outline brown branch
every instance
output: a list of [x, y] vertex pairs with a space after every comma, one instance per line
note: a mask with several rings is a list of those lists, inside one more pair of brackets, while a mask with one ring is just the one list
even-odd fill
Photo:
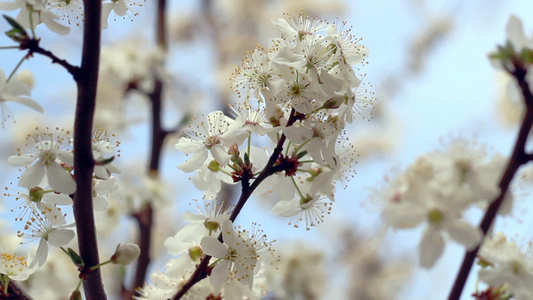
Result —
[[[148, 168], [148, 176], [158, 177], [163, 145], [168, 132], [163, 129], [161, 117], [162, 109], [163, 83], [160, 79], [156, 77], [153, 91], [147, 94], [150, 100], [152, 106], [151, 113], [151, 147], [150, 160]], [[139, 245], [141, 252], [138, 261], [131, 295], [139, 295], [138, 290], [143, 287], [150, 262], [150, 253], [151, 237], [153, 222], [153, 211], [151, 203], [148, 203], [135, 215], [139, 229]], [[159, 47], [165, 50], [167, 49], [166, 30], [166, 0], [158, 0], [157, 6], [156, 31], [156, 42]]]
[[92, 131], [95, 106], [100, 54], [101, 22], [101, 0], [84, 0], [84, 25], [83, 46], [81, 64], [79, 75], [76, 79], [78, 94], [76, 106], [74, 130], [74, 169], [77, 187], [74, 197], [74, 203], [73, 207], [80, 253], [85, 266], [81, 273], [85, 295], [88, 300], [102, 300], [107, 299], [103, 286], [99, 268], [93, 271], [87, 270], [91, 267], [99, 264], [99, 258], [92, 200], [92, 186], [94, 163], [92, 152]]
[[[518, 61], [513, 61], [513, 69], [508, 71], [517, 81], [522, 93], [526, 109], [525, 115], [521, 125], [515, 145], [510, 159], [499, 183], [500, 193], [494, 201], [489, 206], [480, 224], [480, 228], [485, 236], [489, 230], [502, 203], [509, 188], [511, 182], [518, 169], [521, 165], [526, 164], [532, 157], [525, 152], [525, 145], [533, 124], [533, 96], [526, 80], [527, 69]], [[468, 277], [477, 254], [482, 244], [481, 242], [478, 247], [466, 253], [460, 269], [449, 296], [448, 300], [459, 300]]]
[[[283, 145], [286, 139], [286, 135], [282, 134], [273, 152], [265, 166], [265, 167], [251, 185], [249, 183], [250, 178], [243, 178], [242, 185], [241, 194], [237, 203], [229, 219], [234, 222], [247, 201], [251, 196], [254, 190], [268, 177], [274, 174], [274, 165], [278, 159], [283, 150]], [[176, 294], [172, 299], [175, 300], [181, 299], [196, 283], [203, 279], [208, 275], [207, 270], [211, 256], [206, 255], [201, 261], [189, 279]], [[287, 127], [291, 126], [297, 119], [294, 109], [293, 109], [290, 117], [287, 123]], [[218, 238], [222, 242], [222, 235], [220, 234]]]
[[28, 49], [29, 51], [28, 56], [32, 56], [34, 52], [47, 57], [51, 59], [53, 63], [57, 63], [63, 67], [73, 76], [76, 81], [78, 80], [80, 68], [69, 63], [65, 60], [58, 57], [48, 50], [44, 49], [39, 45], [40, 39], [30, 39], [20, 44], [20, 49]]

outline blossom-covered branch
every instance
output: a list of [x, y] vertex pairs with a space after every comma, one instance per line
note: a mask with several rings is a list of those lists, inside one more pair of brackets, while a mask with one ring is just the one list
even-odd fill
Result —
[[[480, 227], [484, 235], [487, 235], [502, 204], [508, 191], [511, 182], [519, 168], [527, 163], [531, 160], [531, 154], [527, 153], [525, 149], [526, 143], [533, 124], [533, 96], [528, 82], [526, 78], [528, 71], [527, 67], [516, 57], [511, 57], [509, 62], [510, 66], [505, 60], [503, 63], [508, 73], [513, 76], [520, 88], [521, 94], [525, 105], [525, 114], [519, 130], [512, 154], [499, 183], [500, 193], [490, 204], [481, 222]], [[451, 300], [459, 299], [462, 293], [465, 284], [480, 247], [480, 245], [466, 253], [455, 281], [450, 293], [449, 298]]]

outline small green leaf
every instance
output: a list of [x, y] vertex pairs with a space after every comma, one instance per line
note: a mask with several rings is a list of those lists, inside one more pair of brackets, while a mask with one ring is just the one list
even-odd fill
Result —
[[68, 248], [68, 253], [73, 263], [78, 267], [83, 267], [84, 265], [82, 258], [71, 248]]
[[15, 41], [19, 43], [25, 40], [29, 39], [29, 36], [24, 28], [14, 19], [4, 14], [3, 16], [10, 25], [11, 25], [12, 29], [6, 32], [6, 35]]

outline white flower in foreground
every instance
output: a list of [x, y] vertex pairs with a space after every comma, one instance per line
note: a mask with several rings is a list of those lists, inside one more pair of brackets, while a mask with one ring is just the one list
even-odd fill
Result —
[[508, 241], [503, 233], [499, 233], [492, 237], [487, 239], [480, 250], [479, 256], [488, 266], [479, 271], [479, 279], [494, 287], [506, 285], [513, 296], [513, 299], [520, 300], [525, 300], [530, 299], [533, 294], [533, 257], [520, 250], [520, 246], [512, 241]]
[[7, 83], [6, 78], [4, 71], [0, 68], [0, 122], [4, 128], [4, 124], [11, 115], [7, 107], [6, 102], [14, 102], [22, 104], [27, 106], [39, 112], [43, 113], [43, 108], [36, 102], [30, 98], [30, 87], [26, 84], [16, 78], [11, 78]]
[[15, 252], [5, 252], [0, 249], [0, 274], [6, 275], [9, 279], [17, 281], [23, 281], [27, 279], [31, 274], [37, 270], [36, 266], [29, 267], [27, 261], [26, 255], [21, 255], [20, 250], [19, 253]]
[[328, 198], [317, 194], [313, 196], [308, 195], [299, 199], [295, 199], [286, 201], [280, 201], [273, 207], [272, 212], [283, 217], [292, 217], [292, 218], [288, 225], [293, 225], [297, 228], [299, 227], [299, 223], [305, 219], [306, 230], [310, 230], [310, 228], [322, 222], [325, 216], [330, 213], [332, 204]]
[[238, 135], [234, 132], [228, 130], [230, 126], [234, 121], [230, 118], [224, 115], [222, 111], [213, 111], [207, 117], [207, 124], [203, 122], [192, 130], [194, 132], [187, 133], [188, 137], [182, 137], [176, 145], [176, 148], [186, 154], [193, 154], [193, 156], [186, 162], [177, 167], [187, 173], [197, 170], [203, 165], [208, 158], [208, 152], [210, 152], [217, 162], [224, 166], [228, 164], [230, 156], [227, 152], [228, 147], [235, 143], [239, 145], [245, 140], [245, 135]]
[[269, 243], [264, 242], [264, 236], [248, 236], [248, 232], [236, 232], [231, 221], [225, 221], [222, 225], [222, 229], [223, 243], [213, 236], [207, 236], [202, 239], [201, 246], [206, 254], [218, 259], [218, 262], [212, 271], [210, 281], [216, 291], [220, 291], [223, 284], [227, 282], [231, 274], [242, 284], [252, 288], [255, 269], [258, 265], [259, 256], [258, 252], [268, 247]]
[[201, 239], [205, 236], [218, 236], [220, 229], [220, 225], [224, 222], [228, 221], [230, 216], [228, 211], [224, 211], [223, 207], [219, 206], [215, 200], [210, 201], [205, 199], [202, 208], [196, 199], [194, 201], [199, 214], [194, 214], [190, 212], [186, 212], [184, 213], [182, 220], [190, 223], [177, 232], [175, 236], [167, 238], [164, 244], [170, 254], [175, 255], [179, 255], [189, 250], [191, 246], [200, 244]]
[[73, 156], [72, 152], [64, 150], [66, 143], [63, 136], [62, 130], [57, 136], [52, 133], [48, 133], [40, 134], [35, 138], [29, 135], [27, 137], [29, 149], [32, 153], [27, 154], [19, 153], [8, 158], [8, 162], [13, 166], [17, 167], [26, 166], [19, 180], [18, 185], [22, 187], [31, 188], [39, 185], [46, 175], [46, 177], [51, 188], [58, 192], [68, 194], [73, 194], [76, 189], [76, 184], [69, 171], [63, 168], [62, 163], [71, 166], [73, 165]]
[[65, 224], [66, 220], [60, 208], [52, 206], [48, 206], [40, 212], [34, 211], [33, 213], [33, 217], [27, 220], [23, 230], [31, 232], [29, 234], [19, 231], [17, 233], [19, 237], [31, 239], [31, 240], [40, 239], [38, 248], [30, 266], [37, 264], [41, 266], [45, 263], [48, 256], [48, 244], [59, 247], [67, 244], [74, 238], [75, 234], [73, 230], [67, 228], [75, 226], [72, 224]]
[[129, 264], [136, 260], [140, 254], [140, 250], [139, 246], [133, 243], [128, 243], [124, 244], [119, 244], [116, 249], [115, 252], [111, 258], [111, 261], [116, 264], [128, 265]]
[[18, 0], [14, 2], [0, 2], [0, 10], [6, 10], [8, 11], [20, 9], [20, 11], [16, 19], [19, 24], [26, 28], [31, 28], [35, 29], [36, 26], [43, 23], [52, 31], [61, 35], [65, 35], [70, 32], [70, 28], [61, 24], [57, 20], [60, 18], [51, 11], [47, 0]]
[[132, 11], [132, 6], [137, 6], [141, 7], [144, 5], [140, 1], [130, 0], [113, 0], [102, 3], [102, 28], [104, 29], [108, 27], [107, 19], [112, 11], [119, 16], [124, 17], [130, 12], [135, 16], [139, 14]]

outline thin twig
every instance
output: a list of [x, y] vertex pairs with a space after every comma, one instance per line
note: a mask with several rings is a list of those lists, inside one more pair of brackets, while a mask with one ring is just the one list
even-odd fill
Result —
[[[513, 70], [508, 70], [511, 75], [516, 79], [522, 93], [526, 109], [525, 115], [521, 125], [515, 145], [510, 159], [499, 183], [500, 193], [496, 199], [489, 206], [481, 222], [480, 227], [485, 237], [491, 226], [508, 190], [511, 182], [513, 178], [520, 166], [527, 163], [532, 157], [525, 152], [525, 145], [533, 124], [533, 97], [526, 79], [527, 69], [520, 63], [515, 61], [513, 64]], [[466, 253], [460, 269], [449, 296], [448, 300], [459, 300], [465, 284], [482, 243], [478, 247]]]
[[80, 68], [69, 63], [65, 60], [58, 57], [50, 51], [43, 48], [39, 46], [40, 39], [30, 39], [21, 44], [20, 49], [28, 49], [29, 51], [28, 56], [32, 56], [33, 53], [37, 53], [47, 57], [51, 59], [52, 63], [56, 63], [64, 67], [74, 78], [76, 80], [78, 79]]

